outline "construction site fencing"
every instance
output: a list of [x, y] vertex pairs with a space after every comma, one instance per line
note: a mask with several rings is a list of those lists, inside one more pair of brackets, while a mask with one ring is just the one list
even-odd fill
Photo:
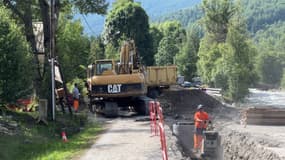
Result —
[[[159, 131], [161, 146], [163, 160], [168, 160], [167, 147], [165, 135], [164, 122], [163, 111], [161, 107], [159, 102], [157, 101], [150, 101], [149, 105], [150, 117], [150, 122], [151, 134], [157, 136], [158, 134], [158, 129]], [[158, 118], [158, 122], [157, 120]]]
[[156, 109], [154, 101], [150, 101], [149, 104], [150, 117], [150, 121], [151, 135], [156, 136], [158, 135], [158, 129], [156, 121], [157, 118], [156, 113]]

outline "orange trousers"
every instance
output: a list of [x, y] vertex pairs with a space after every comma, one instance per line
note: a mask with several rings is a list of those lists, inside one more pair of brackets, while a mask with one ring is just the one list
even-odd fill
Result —
[[74, 98], [73, 104], [74, 110], [77, 111], [79, 106], [79, 100], [75, 99]]
[[201, 150], [202, 148], [202, 146], [203, 136], [198, 134], [194, 134], [194, 149]]

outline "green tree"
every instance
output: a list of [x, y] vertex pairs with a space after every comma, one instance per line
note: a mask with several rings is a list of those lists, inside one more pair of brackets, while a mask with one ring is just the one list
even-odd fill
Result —
[[268, 84], [280, 84], [280, 81], [282, 77], [283, 71], [283, 69], [282, 58], [276, 55], [268, 54], [263, 54], [261, 55], [260, 55], [257, 62], [259, 74], [261, 78], [261, 82]]
[[282, 89], [285, 89], [285, 69], [283, 67], [283, 73], [281, 81], [281, 85]]
[[120, 57], [119, 51], [120, 50], [116, 48], [110, 43], [108, 43], [105, 47], [105, 54], [107, 59], [113, 59], [117, 61], [118, 61]]
[[[0, 0], [0, 3], [5, 5], [9, 9], [10, 9], [14, 16], [11, 18], [14, 18], [18, 24], [23, 25], [23, 31], [25, 34], [26, 38], [30, 45], [31, 50], [33, 54], [33, 57], [35, 66], [40, 66], [37, 57], [38, 52], [36, 47], [36, 43], [35, 36], [33, 32], [33, 20], [41, 21], [43, 22], [44, 40], [44, 45], [46, 53], [45, 53], [47, 58], [51, 39], [50, 34], [51, 29], [50, 16], [50, 8], [49, 1], [43, 0], [36, 1], [32, 0], [20, 0], [22, 1], [14, 0]], [[89, 13], [105, 14], [108, 4], [103, 0], [70, 0], [72, 1], [64, 0], [54, 0], [55, 7], [54, 8], [55, 26], [57, 29], [58, 21], [60, 16], [60, 12], [67, 12], [65, 11], [71, 12], [71, 8], [79, 9], [80, 13], [86, 14]], [[47, 94], [46, 90], [42, 90], [43, 88], [47, 88], [46, 84], [48, 84], [49, 77], [48, 79], [49, 74], [44, 74], [48, 72], [44, 72], [42, 75], [40, 71], [40, 67], [36, 67], [35, 70], [34, 82], [37, 95], [41, 97], [47, 98]], [[48, 71], [49, 66], [47, 62], [46, 62], [44, 67], [44, 71]]]
[[186, 32], [184, 28], [182, 28], [181, 24], [177, 21], [168, 21], [161, 23], [158, 27], [161, 32], [163, 33], [164, 37], [169, 36], [167, 37], [171, 37], [172, 40], [174, 44], [176, 44], [179, 49], [182, 45], [182, 42], [185, 41], [186, 37]]
[[158, 52], [155, 56], [156, 65], [161, 65], [159, 66], [168, 65], [174, 64], [174, 58], [175, 56], [179, 51], [178, 47], [175, 45], [170, 37], [165, 37], [160, 41], [159, 45]]
[[134, 40], [137, 47], [138, 52], [142, 58], [143, 62], [147, 65], [151, 65], [155, 62], [153, 58], [154, 56], [152, 45], [151, 37], [149, 33], [149, 24], [148, 17], [146, 13], [139, 3], [135, 2], [131, 0], [119, 0], [114, 3], [112, 9], [107, 16], [104, 28], [103, 35], [105, 42], [110, 43], [116, 48], [118, 48], [120, 43], [124, 40], [130, 39]]
[[105, 57], [105, 47], [101, 38], [102, 37], [95, 37], [97, 38], [92, 38], [91, 40], [91, 44], [90, 53], [88, 61], [89, 63], [93, 63], [96, 60], [100, 59], [104, 59]]
[[[106, 14], [106, 10], [108, 6], [108, 2], [107, 4], [105, 0], [70, 0], [69, 2], [80, 11], [81, 14], [93, 13], [102, 14], [102, 15]], [[68, 3], [68, 1], [65, 1], [65, 3]]]
[[238, 101], [242, 100], [244, 96], [248, 94], [248, 87], [254, 82], [254, 78], [256, 75], [254, 67], [254, 62], [256, 54], [256, 51], [247, 34], [245, 22], [242, 17], [241, 11], [238, 6], [231, 1], [227, 0], [209, 1], [205, 0], [203, 3], [203, 8], [205, 12], [205, 16], [203, 17], [203, 21], [206, 31], [205, 36], [202, 40], [200, 45], [198, 67], [199, 73], [204, 81], [209, 84], [217, 87], [221, 87], [224, 95], [234, 101]]
[[195, 26], [191, 26], [188, 28], [187, 35], [187, 40], [183, 43], [183, 47], [180, 54], [178, 56], [177, 54], [177, 59], [176, 63], [178, 66], [179, 73], [182, 75], [184, 75], [186, 80], [191, 81], [193, 77], [197, 76], [197, 69], [196, 65], [198, 58], [197, 54], [198, 54], [200, 44], [200, 40], [202, 36], [201, 30], [199, 27]]
[[197, 69], [198, 73], [201, 77], [204, 83], [208, 84], [211, 86], [213, 86], [215, 82], [214, 83], [213, 73], [215, 73], [216, 69], [217, 61], [221, 58], [223, 54], [221, 50], [220, 45], [217, 43], [213, 43], [207, 35], [205, 35], [203, 39], [201, 41], [199, 50], [198, 55]]
[[162, 38], [163, 38], [163, 34], [159, 29], [157, 25], [151, 25], [150, 30], [150, 34], [152, 42], [153, 49], [153, 53], [156, 54], [158, 50], [159, 44]]
[[0, 96], [2, 102], [15, 102], [17, 98], [21, 97], [30, 93], [32, 84], [32, 76], [33, 72], [31, 63], [32, 61], [32, 56], [27, 42], [21, 30], [11, 18], [10, 14], [4, 7], [0, 7]]
[[172, 64], [176, 63], [176, 57], [182, 49], [183, 44], [183, 40], [184, 42], [186, 38], [186, 33], [185, 29], [183, 29], [180, 23], [176, 21], [166, 21], [166, 22], [158, 24], [157, 27], [163, 35], [163, 37], [160, 41], [155, 57], [156, 65], [165, 65]]
[[285, 49], [284, 45], [285, 41], [285, 36], [284, 32], [285, 32], [284, 22], [280, 22], [269, 26], [267, 28], [256, 33], [255, 38], [256, 43], [257, 43], [258, 52], [259, 54], [256, 63], [257, 72], [258, 72], [260, 77], [261, 83], [270, 84], [277, 86], [275, 87], [279, 86], [282, 77], [283, 71], [284, 66], [285, 68]]
[[212, 86], [218, 84], [216, 80], [221, 79], [226, 80], [223, 73], [224, 69], [219, 69], [217, 65], [221, 58], [223, 58], [224, 50], [225, 45], [221, 43], [225, 43], [227, 38], [228, 28], [230, 24], [230, 20], [234, 14], [236, 9], [235, 8], [232, 1], [228, 0], [203, 0], [202, 8], [204, 13], [204, 17], [202, 18], [202, 22], [205, 29], [205, 35], [201, 41], [199, 50], [198, 55], [199, 59], [197, 65], [198, 72], [204, 82]]
[[90, 48], [90, 44], [89, 39], [85, 36], [83, 34], [83, 27], [80, 22], [81, 21], [76, 21], [72, 22], [71, 20], [67, 19], [63, 16], [59, 17], [61, 18], [59, 22], [60, 29], [58, 31], [57, 39], [58, 57], [61, 63], [66, 81], [70, 81], [74, 78], [78, 77], [79, 78], [84, 78], [86, 73], [84, 69], [80, 65], [87, 66], [88, 64], [88, 60]]
[[227, 37], [228, 29], [229, 22], [231, 18], [235, 13], [235, 11], [234, 2], [230, 0], [203, 0], [202, 8], [205, 14], [203, 18], [203, 22], [206, 29], [208, 35], [212, 41], [219, 43], [225, 42]]
[[227, 62], [230, 62], [228, 76], [228, 81], [229, 87], [227, 91], [227, 93], [231, 99], [235, 101], [239, 101], [243, 99], [245, 95], [249, 93], [248, 89], [250, 85], [254, 83], [255, 72], [254, 71], [254, 56], [257, 54], [253, 46], [252, 48], [252, 44], [248, 39], [248, 38], [246, 34], [246, 25], [242, 22], [237, 21], [239, 20], [233, 19], [234, 23], [232, 25], [229, 29], [229, 32], [227, 38], [227, 43], [229, 44], [230, 48], [228, 53], [229, 55], [229, 61]]
[[229, 79], [229, 72], [231, 68], [231, 58], [228, 53], [229, 51], [230, 46], [228, 44], [224, 43], [221, 43], [217, 45], [216, 52], [220, 54], [222, 56], [218, 58], [217, 58], [214, 64], [214, 68], [210, 71], [212, 71], [210, 75], [211, 75], [211, 81], [215, 87], [223, 89], [222, 90], [223, 95], [229, 87], [228, 81]]

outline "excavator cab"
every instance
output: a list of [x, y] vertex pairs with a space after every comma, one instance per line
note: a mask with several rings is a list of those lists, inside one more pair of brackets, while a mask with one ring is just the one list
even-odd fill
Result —
[[[122, 45], [120, 53], [120, 58], [118, 63], [111, 59], [96, 60], [93, 64], [89, 65], [87, 71], [88, 92], [90, 103], [90, 110], [92, 111], [101, 112], [107, 116], [116, 116], [118, 113], [118, 107], [128, 107], [133, 106], [139, 111], [147, 113], [145, 106], [138, 103], [145, 100], [140, 100], [140, 97], [146, 95], [147, 91], [147, 88], [145, 84], [145, 77], [144, 73], [140, 67], [139, 58], [136, 52], [134, 41], [127, 41]], [[147, 102], [142, 104], [148, 104]]]
[[92, 76], [109, 75], [115, 75], [116, 73], [115, 64], [114, 60], [110, 60], [106, 59], [108, 60], [98, 60], [94, 63], [88, 66], [87, 71], [87, 78], [91, 78]]
[[114, 60], [107, 59], [105, 60], [98, 60], [94, 63], [90, 65], [88, 65], [87, 70], [87, 82], [86, 86], [91, 92], [91, 85], [92, 77], [95, 76], [115, 75], [116, 75], [115, 63]]
[[99, 60], [95, 62], [95, 74], [96, 76], [105, 75], [115, 75], [116, 73], [115, 68], [115, 64], [114, 60]]

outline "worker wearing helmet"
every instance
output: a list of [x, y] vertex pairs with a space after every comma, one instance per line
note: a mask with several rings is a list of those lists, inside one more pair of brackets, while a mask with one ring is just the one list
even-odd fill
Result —
[[204, 106], [201, 104], [199, 104], [197, 108], [197, 110], [194, 115], [195, 128], [194, 137], [194, 151], [201, 151], [202, 147], [203, 136], [203, 132], [205, 131], [207, 127], [207, 123], [209, 119], [209, 117], [208, 113], [204, 111]]

